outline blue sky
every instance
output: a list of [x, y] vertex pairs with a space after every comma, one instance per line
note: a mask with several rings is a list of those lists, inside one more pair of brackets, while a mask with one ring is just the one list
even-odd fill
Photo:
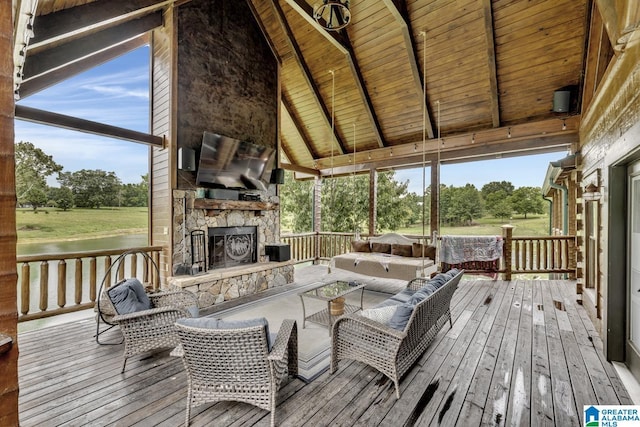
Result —
[[[23, 105], [143, 132], [149, 132], [149, 47], [144, 47], [69, 79], [18, 102]], [[139, 183], [148, 169], [148, 147], [140, 144], [16, 120], [15, 125], [15, 140], [31, 142], [53, 157], [55, 161], [63, 166], [65, 172], [72, 172], [82, 169], [100, 169], [115, 173], [125, 183]], [[541, 186], [549, 163], [565, 156], [561, 151], [549, 154], [446, 165], [441, 167], [441, 182], [447, 185], [461, 186], [471, 182], [479, 189], [485, 184], [492, 181], [510, 181], [515, 187], [528, 186]], [[397, 170], [396, 176], [399, 181], [409, 181], [409, 191], [421, 194], [422, 180], [422, 169]], [[57, 185], [54, 176], [48, 180], [50, 185]], [[427, 170], [427, 184], [431, 177]]]
[[[18, 104], [53, 112], [82, 118], [143, 132], [149, 132], [149, 47], [143, 47], [19, 101]], [[63, 166], [65, 172], [72, 172], [83, 169], [98, 169], [116, 173], [123, 183], [139, 183], [148, 168], [148, 149], [146, 145], [104, 137], [16, 120], [15, 125], [15, 140], [31, 142], [53, 157], [54, 161]], [[54, 176], [48, 180], [50, 185], [57, 185]]]

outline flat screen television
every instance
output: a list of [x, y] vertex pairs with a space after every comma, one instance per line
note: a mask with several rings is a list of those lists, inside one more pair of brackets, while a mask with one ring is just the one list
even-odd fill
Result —
[[270, 176], [275, 162], [275, 149], [205, 131], [203, 136], [198, 169], [196, 179], [197, 185], [204, 185], [221, 188], [238, 189], [255, 189], [265, 191], [269, 183]]

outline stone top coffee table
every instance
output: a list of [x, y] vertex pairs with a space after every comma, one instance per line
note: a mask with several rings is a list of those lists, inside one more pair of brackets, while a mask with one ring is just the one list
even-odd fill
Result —
[[[365, 285], [357, 282], [338, 281], [326, 284], [322, 283], [308, 290], [299, 293], [302, 304], [303, 312], [303, 320], [302, 327], [305, 328], [306, 321], [308, 321], [328, 327], [330, 335], [333, 323], [336, 318], [346, 313], [352, 313], [362, 309], [363, 296]], [[321, 300], [327, 302], [327, 308], [306, 316], [305, 298]], [[359, 306], [346, 304], [344, 296], [360, 289], [360, 302]]]

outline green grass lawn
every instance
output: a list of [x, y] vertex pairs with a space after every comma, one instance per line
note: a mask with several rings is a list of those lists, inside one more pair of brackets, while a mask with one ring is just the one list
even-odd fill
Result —
[[[506, 224], [510, 224], [515, 227], [513, 231], [513, 236], [545, 236], [549, 235], [549, 219], [548, 215], [529, 215], [528, 218], [514, 216], [511, 220], [503, 220], [491, 217], [485, 217], [475, 220], [472, 226], [463, 226], [459, 227], [443, 226], [440, 233], [442, 235], [502, 235], [502, 225]], [[400, 229], [395, 232], [403, 234], [422, 235], [422, 225], [419, 224], [414, 226]], [[427, 225], [426, 229], [428, 234], [429, 227]]]
[[84, 239], [126, 234], [146, 233], [148, 226], [148, 209], [144, 207], [129, 207], [125, 208], [75, 209], [64, 211], [53, 208], [38, 209], [35, 213], [32, 209], [17, 209], [16, 216], [18, 239], [20, 243], [47, 241], [57, 241], [75, 239]]

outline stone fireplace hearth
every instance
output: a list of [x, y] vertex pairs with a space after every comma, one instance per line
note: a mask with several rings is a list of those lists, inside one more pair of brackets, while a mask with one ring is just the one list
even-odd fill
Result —
[[270, 288], [285, 285], [293, 281], [293, 262], [265, 262], [265, 245], [277, 243], [280, 236], [278, 198], [275, 194], [275, 186], [270, 186], [270, 191], [261, 193], [261, 201], [254, 206], [249, 203], [234, 201], [222, 201], [218, 203], [210, 199], [195, 199], [195, 191], [187, 190], [174, 190], [173, 195], [174, 228], [173, 243], [173, 271], [177, 271], [176, 267], [185, 263], [190, 263], [192, 250], [189, 235], [195, 230], [202, 230], [208, 238], [207, 256], [210, 260], [208, 272], [191, 275], [172, 276], [167, 279], [168, 284], [192, 291], [198, 295], [200, 308], [204, 309], [218, 303], [254, 293]]

